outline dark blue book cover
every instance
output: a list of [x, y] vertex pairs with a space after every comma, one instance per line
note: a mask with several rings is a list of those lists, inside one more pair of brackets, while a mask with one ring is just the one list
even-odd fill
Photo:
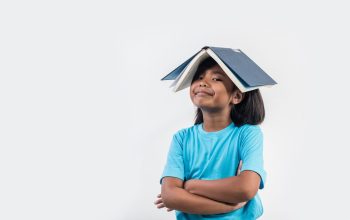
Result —
[[198, 52], [195, 54], [190, 58], [183, 63], [182, 64], [172, 71], [167, 75], [160, 80], [173, 80], [177, 78], [190, 62], [199, 52]]
[[[241, 50], [228, 48], [215, 47], [211, 47], [205, 46], [198, 52], [188, 59], [186, 61], [176, 68], [163, 78], [160, 80], [175, 80], [173, 84], [175, 84], [175, 90], [173, 91], [178, 91], [189, 86], [190, 83], [197, 65], [202, 56], [210, 56], [214, 58], [222, 68], [226, 69], [226, 73], [240, 89], [242, 92], [248, 91], [264, 86], [278, 84], [266, 73], [252, 60], [245, 54]], [[194, 62], [190, 62], [193, 60]]]
[[240, 50], [234, 50], [230, 48], [209, 47], [224, 63], [240, 80], [246, 87], [254, 87], [258, 86], [273, 85], [277, 83], [267, 74], [252, 60], [245, 54]]

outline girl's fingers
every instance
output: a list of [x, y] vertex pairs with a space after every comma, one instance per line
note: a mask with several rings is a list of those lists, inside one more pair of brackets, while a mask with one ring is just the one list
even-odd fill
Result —
[[[166, 207], [165, 206], [162, 200], [161, 195], [162, 194], [158, 194], [157, 197], [158, 198], [160, 199], [158, 199], [153, 203], [158, 206], [156, 207], [159, 209]], [[170, 208], [167, 208], [168, 213], [169, 212], [174, 210]]]
[[237, 171], [237, 175], [239, 175], [241, 171], [242, 165], [242, 160], [240, 160], [239, 165]]
[[239, 161], [238, 172], [241, 173], [242, 165], [242, 161], [243, 160]]
[[162, 199], [158, 199], [153, 203], [156, 204], [162, 203]]
[[158, 204], [157, 207], [158, 209], [163, 208], [166, 206], [162, 203]]
[[247, 202], [241, 202], [243, 203], [239, 203], [240, 208], [244, 206]]
[[237, 210], [243, 207], [247, 202], [240, 202], [242, 203], [238, 203], [234, 205], [234, 210]]

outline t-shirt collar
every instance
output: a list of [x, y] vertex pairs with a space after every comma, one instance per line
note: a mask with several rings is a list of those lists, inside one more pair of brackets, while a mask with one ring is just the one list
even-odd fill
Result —
[[233, 122], [231, 122], [228, 126], [220, 130], [216, 131], [209, 132], [204, 130], [203, 127], [203, 123], [199, 124], [198, 125], [198, 129], [199, 133], [200, 133], [206, 136], [221, 136], [226, 134], [232, 131], [234, 127], [235, 127]]

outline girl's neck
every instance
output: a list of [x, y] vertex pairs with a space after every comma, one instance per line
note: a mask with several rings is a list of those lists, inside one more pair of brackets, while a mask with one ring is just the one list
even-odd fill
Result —
[[203, 129], [208, 132], [212, 132], [221, 130], [225, 128], [231, 124], [232, 122], [231, 118], [229, 114], [227, 115], [225, 114], [224, 116], [223, 114], [215, 115], [203, 112]]

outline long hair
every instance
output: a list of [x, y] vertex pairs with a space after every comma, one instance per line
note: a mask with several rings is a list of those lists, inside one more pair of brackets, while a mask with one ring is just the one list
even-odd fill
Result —
[[[231, 119], [237, 127], [247, 124], [256, 125], [260, 124], [264, 121], [265, 115], [265, 110], [263, 100], [259, 88], [251, 91], [245, 92], [243, 98], [241, 102], [232, 106], [230, 114]], [[217, 65], [216, 61], [213, 58], [209, 57], [202, 61], [198, 67], [194, 77], [193, 78], [192, 83], [199, 78], [200, 74], [204, 72], [215, 65]], [[195, 121], [194, 125], [198, 124], [203, 123], [203, 114], [201, 109], [197, 108], [196, 112]], [[234, 84], [234, 89], [232, 92], [239, 88]]]

